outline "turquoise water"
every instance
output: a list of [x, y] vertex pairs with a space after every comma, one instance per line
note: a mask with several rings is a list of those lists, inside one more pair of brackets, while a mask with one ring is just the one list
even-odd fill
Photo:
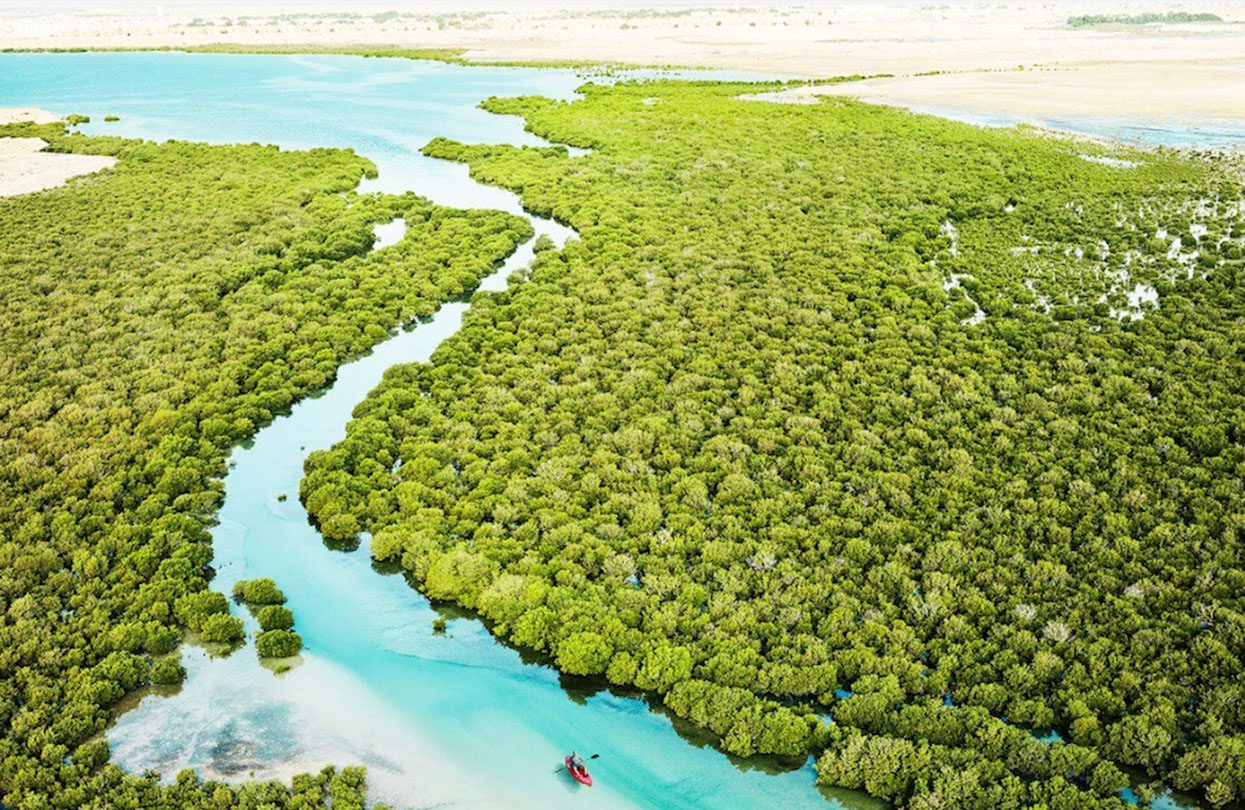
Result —
[[[427, 322], [393, 336], [368, 355], [342, 368], [332, 388], [302, 402], [233, 454], [215, 542], [216, 587], [227, 593], [236, 579], [270, 575], [285, 590], [305, 644], [302, 664], [278, 677], [260, 665], [251, 644], [222, 659], [187, 644], [181, 654], [189, 676], [179, 692], [145, 694], [108, 732], [115, 760], [132, 771], [155, 769], [168, 778], [186, 766], [216, 778], [281, 777], [328, 763], [368, 765], [373, 797], [402, 806], [507, 807], [827, 807], [809, 763], [788, 763], [776, 773], [774, 763], [733, 761], [700, 738], [682, 736], [671, 719], [640, 698], [600, 690], [597, 685], [569, 678], [496, 642], [478, 620], [452, 616], [445, 636], [431, 633], [438, 611], [396, 574], [377, 570], [364, 548], [346, 551], [327, 548], [297, 501], [298, 484], [306, 454], [342, 439], [351, 410], [395, 363], [426, 360], [438, 344], [458, 328], [467, 303], [450, 303]], [[376, 161], [381, 173], [370, 189], [414, 190], [439, 202], [522, 211], [514, 195], [471, 182], [463, 167], [418, 156], [418, 148], [438, 134], [469, 142], [541, 143], [515, 120], [475, 109], [485, 96], [534, 93], [568, 99], [582, 80], [570, 71], [462, 67], [410, 61], [353, 58], [147, 54], [0, 55], [0, 106], [34, 106], [95, 117], [87, 132], [217, 142], [262, 141], [293, 147], [348, 146]], [[572, 748], [602, 756], [591, 763], [596, 787], [578, 788], [561, 769], [561, 755]], [[507, 274], [531, 259], [530, 241], [482, 286], [502, 288]], [[575, 234], [554, 222], [533, 218], [536, 229], [561, 243]], [[835, 793], [845, 808], [876, 807], [867, 797]], [[105, 114], [122, 116], [118, 123], [101, 123]], [[386, 243], [402, 234], [385, 230]]]

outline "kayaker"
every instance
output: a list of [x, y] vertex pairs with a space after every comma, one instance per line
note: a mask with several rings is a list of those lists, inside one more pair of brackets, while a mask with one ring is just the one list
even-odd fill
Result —
[[570, 763], [571, 767], [581, 772], [585, 770], [586, 768], [585, 764], [582, 758], [573, 750], [570, 756]]

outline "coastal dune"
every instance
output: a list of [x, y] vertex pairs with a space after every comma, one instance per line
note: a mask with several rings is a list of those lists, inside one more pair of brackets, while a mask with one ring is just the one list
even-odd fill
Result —
[[[63, 184], [75, 177], [94, 173], [112, 167], [116, 162], [115, 158], [107, 156], [85, 155], [44, 152], [48, 144], [40, 138], [0, 138], [0, 197], [8, 197], [50, 189]], [[36, 123], [50, 123], [60, 119], [48, 111], [34, 109], [0, 109], [0, 125], [28, 121]]]

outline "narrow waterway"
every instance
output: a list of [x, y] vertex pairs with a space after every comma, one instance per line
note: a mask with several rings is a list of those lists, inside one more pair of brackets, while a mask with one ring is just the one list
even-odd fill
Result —
[[[341, 440], [353, 409], [395, 364], [424, 361], [459, 327], [469, 302], [453, 302], [341, 368], [332, 387], [301, 402], [233, 454], [214, 540], [215, 588], [227, 594], [238, 578], [272, 577], [286, 593], [305, 644], [300, 664], [278, 676], [261, 665], [251, 643], [223, 658], [186, 644], [180, 652], [188, 677], [180, 689], [141, 695], [108, 732], [115, 761], [131, 771], [154, 769], [169, 779], [186, 766], [214, 778], [284, 777], [331, 763], [368, 765], [372, 797], [403, 807], [775, 807], [878, 806], [858, 793], [820, 794], [810, 763], [739, 762], [722, 754], [703, 737], [683, 735], [672, 719], [638, 696], [621, 695], [572, 679], [497, 642], [475, 618], [438, 611], [397, 573], [374, 566], [365, 548], [330, 549], [309, 522], [296, 494], [306, 455]], [[415, 191], [441, 204], [496, 208], [522, 214], [559, 246], [575, 236], [568, 227], [524, 213], [515, 195], [473, 182], [463, 166], [423, 158], [417, 150], [437, 134], [469, 142], [541, 143], [517, 119], [486, 114], [475, 106], [489, 95], [537, 94], [568, 99], [582, 79], [570, 71], [448, 66], [431, 63], [343, 57], [264, 57], [170, 54], [0, 55], [0, 105], [28, 105], [97, 117], [86, 131], [139, 137], [351, 147], [375, 161], [381, 173], [361, 190]], [[561, 769], [561, 755], [571, 748], [602, 755], [592, 763], [596, 787], [578, 788]], [[484, 292], [504, 289], [508, 275], [531, 261], [533, 240], [523, 245], [480, 286]], [[379, 250], [403, 238], [401, 222], [377, 227]], [[433, 633], [432, 620], [449, 618], [446, 634]], [[100, 123], [104, 114], [121, 116], [120, 122]]]

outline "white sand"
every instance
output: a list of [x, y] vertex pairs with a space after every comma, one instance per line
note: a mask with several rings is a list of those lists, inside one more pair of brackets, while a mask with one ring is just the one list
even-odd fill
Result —
[[30, 122], [40, 124], [52, 123], [61, 119], [50, 111], [34, 108], [0, 108], [0, 125], [24, 122]]
[[876, 79], [841, 84], [798, 88], [765, 96], [767, 100], [808, 104], [825, 95], [847, 96], [871, 102], [935, 110], [954, 110], [978, 114], [1050, 117], [1128, 115], [1133, 117], [1245, 119], [1245, 59], [1237, 61], [1164, 62], [1158, 71], [1154, 65], [1127, 63], [1075, 65], [1026, 71], [978, 72]]
[[[0, 138], [0, 198], [40, 191], [58, 186], [75, 177], [100, 171], [113, 166], [117, 162], [114, 157], [41, 152], [48, 144], [40, 138]], [[25, 109], [0, 109], [0, 124], [28, 121], [46, 124], [60, 119], [56, 116], [43, 110]]]
[[227, 782], [266, 779], [288, 781], [296, 773], [317, 772], [326, 764], [367, 766], [370, 798], [399, 806], [442, 807], [498, 807], [488, 785], [478, 785], [432, 743], [413, 730], [351, 673], [326, 660], [305, 653], [302, 664], [278, 678], [262, 670], [253, 649], [240, 650], [227, 657], [213, 660], [200, 647], [184, 646], [180, 657], [190, 674], [173, 700], [148, 695], [107, 732], [115, 761], [133, 772], [154, 768], [169, 779], [182, 768], [194, 767], [202, 776]]

